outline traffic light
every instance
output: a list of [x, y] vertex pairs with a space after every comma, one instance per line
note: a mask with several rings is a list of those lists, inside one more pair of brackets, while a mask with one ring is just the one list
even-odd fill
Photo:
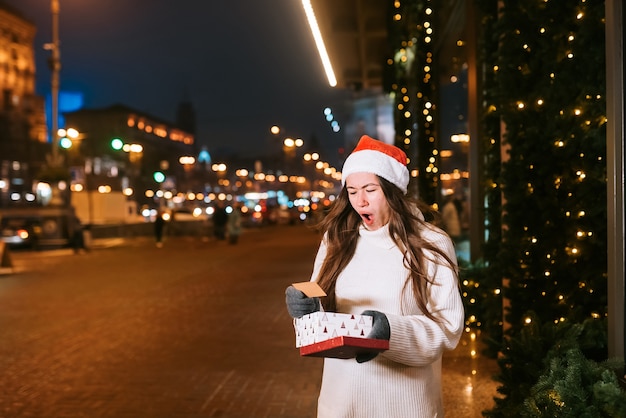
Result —
[[68, 149], [72, 147], [72, 140], [67, 137], [64, 137], [60, 139], [59, 142], [60, 147], [64, 149]]
[[153, 179], [158, 183], [162, 183], [165, 179], [165, 174], [160, 171], [155, 171], [153, 174]]
[[118, 151], [122, 149], [124, 145], [124, 142], [119, 138], [113, 138], [110, 143], [111, 147], [115, 150]]

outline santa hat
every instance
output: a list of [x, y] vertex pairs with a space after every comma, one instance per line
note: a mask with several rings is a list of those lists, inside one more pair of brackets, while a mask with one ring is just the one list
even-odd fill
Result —
[[407, 158], [406, 153], [399, 148], [364, 135], [360, 139], [356, 147], [346, 160], [343, 167], [342, 174], [342, 186], [345, 185], [346, 178], [351, 174], [359, 172], [363, 172], [375, 174], [389, 181], [400, 189], [406, 194], [409, 181], [409, 172], [406, 166]]

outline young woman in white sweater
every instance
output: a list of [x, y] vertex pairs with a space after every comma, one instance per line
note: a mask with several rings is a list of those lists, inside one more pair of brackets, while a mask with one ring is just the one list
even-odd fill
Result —
[[325, 358], [317, 417], [352, 418], [418, 418], [443, 417], [441, 386], [441, 361], [443, 352], [455, 348], [463, 331], [464, 311], [459, 289], [456, 259], [453, 244], [445, 232], [425, 221], [421, 210], [428, 210], [427, 206], [406, 196], [409, 179], [406, 154], [398, 148], [364, 135], [345, 163], [342, 172], [342, 191], [319, 226], [324, 234], [315, 260], [312, 277], [329, 295], [321, 299], [308, 297], [291, 285], [286, 291], [287, 308], [292, 317], [299, 317], [318, 310], [369, 315], [373, 316], [373, 328], [368, 338], [389, 339], [389, 349], [379, 354], [362, 354], [353, 359]]

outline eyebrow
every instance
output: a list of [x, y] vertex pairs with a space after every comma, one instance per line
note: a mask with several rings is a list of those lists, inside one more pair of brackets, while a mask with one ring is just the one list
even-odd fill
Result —
[[[376, 187], [380, 187], [381, 186], [377, 183], [371, 182], [373, 183], [368, 183], [360, 187], [362, 189], [363, 189], [374, 186]], [[349, 189], [359, 189], [359, 187], [347, 185], [346, 184], [346, 188]]]

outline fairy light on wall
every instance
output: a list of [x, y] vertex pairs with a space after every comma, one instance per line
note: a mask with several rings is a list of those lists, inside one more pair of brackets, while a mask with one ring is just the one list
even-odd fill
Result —
[[[436, 86], [433, 85], [433, 51], [436, 32], [433, 22], [435, 13], [428, 0], [423, 7], [416, 7], [412, 4], [394, 1], [391, 17], [392, 23], [392, 39], [397, 44], [393, 56], [388, 59], [388, 65], [392, 66], [396, 79], [390, 89], [395, 105], [396, 144], [404, 149], [409, 159], [409, 167], [412, 180], [410, 187], [411, 191], [417, 193], [425, 202], [434, 203], [437, 199], [439, 160], [436, 132], [436, 106], [434, 100]], [[420, 22], [416, 24], [408, 22]]]

